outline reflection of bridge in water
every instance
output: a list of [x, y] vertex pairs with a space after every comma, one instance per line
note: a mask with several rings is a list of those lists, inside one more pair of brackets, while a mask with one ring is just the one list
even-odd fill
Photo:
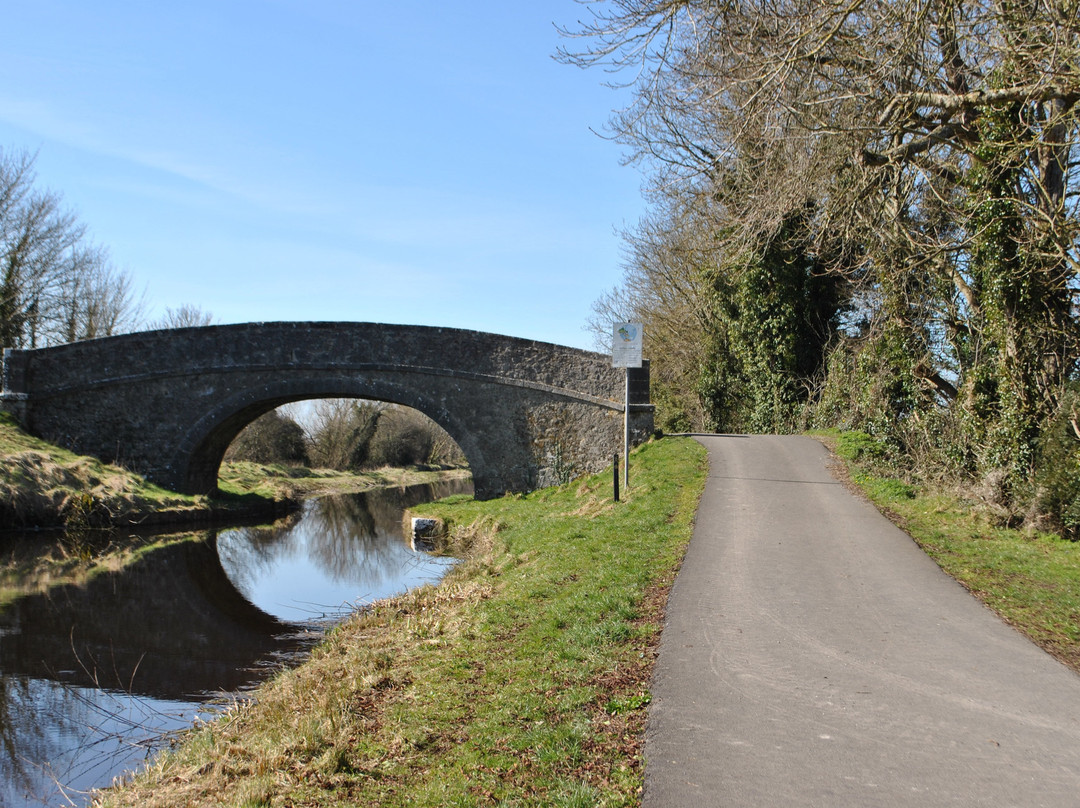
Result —
[[[166, 543], [142, 553], [136, 561], [118, 571], [101, 573], [84, 584], [55, 586], [43, 594], [25, 595], [0, 611], [0, 673], [54, 679], [83, 688], [98, 685], [158, 699], [186, 699], [243, 688], [257, 676], [251, 671], [264, 667], [267, 661], [303, 648], [300, 625], [282, 620], [253, 605], [243, 593], [244, 564], [252, 568], [279, 552], [289, 553], [288, 537], [297, 527], [298, 515], [271, 527], [233, 529], [244, 537], [245, 558], [229, 557], [227, 570], [218, 551], [218, 532], [208, 531], [191, 540]], [[447, 485], [424, 485], [327, 500], [318, 507], [305, 509], [307, 548], [328, 576], [347, 579], [361, 591], [393, 574], [384, 559], [388, 541], [402, 546], [401, 511], [415, 504], [469, 489], [467, 479]], [[367, 592], [355, 591], [354, 599]]]
[[20, 598], [0, 613], [0, 669], [5, 674], [57, 680], [80, 687], [100, 686], [159, 699], [184, 700], [220, 690], [237, 690], [252, 681], [252, 669], [270, 657], [300, 648], [298, 641], [287, 637], [292, 627], [255, 608], [238, 592], [223, 570], [216, 550], [214, 533], [197, 540], [176, 542], [154, 549], [120, 571], [99, 574], [83, 585], [54, 586], [47, 593]]
[[70, 802], [56, 784], [80, 791], [108, 785], [115, 776], [142, 763], [147, 750], [161, 746], [158, 734], [190, 725], [196, 705], [218, 691], [236, 691], [252, 683], [260, 667], [308, 646], [289, 626], [253, 607], [232, 586], [219, 563], [212, 534], [151, 548], [124, 569], [99, 574], [84, 583], [55, 585], [45, 592], [22, 597], [0, 610], [0, 805], [16, 808]]
[[416, 485], [400, 489], [385, 489], [361, 496], [330, 496], [307, 501], [302, 512], [287, 520], [289, 524], [263, 528], [243, 528], [224, 532], [218, 536], [218, 554], [233, 584], [253, 603], [281, 619], [305, 621], [332, 619], [363, 605], [422, 583], [439, 579], [454, 560], [415, 552], [404, 535], [403, 510], [418, 504], [454, 494], [471, 492], [471, 483], [466, 477], [427, 485]]
[[[29, 431], [71, 449], [121, 463], [163, 485], [187, 493], [213, 493], [223, 453], [242, 428], [262, 414], [285, 403], [308, 399], [349, 397], [398, 403], [421, 411], [443, 427], [459, 445], [469, 462], [479, 499], [556, 483], [568, 468], [580, 473], [599, 471], [621, 447], [626, 377], [605, 355], [549, 344], [466, 330], [362, 323], [290, 323], [286, 322], [188, 328], [138, 333], [34, 350], [5, 350], [1, 404], [14, 412]], [[646, 367], [630, 370], [630, 431], [635, 444], [648, 437], [654, 427]]]
[[[26, 806], [59, 800], [52, 777], [80, 789], [105, 785], [118, 773], [140, 762], [141, 754], [132, 741], [151, 742], [156, 732], [187, 726], [197, 705], [210, 696], [243, 690], [313, 643], [319, 632], [267, 613], [244, 595], [244, 563], [297, 564], [295, 534], [303, 532], [307, 551], [330, 578], [338, 574], [354, 588], [351, 602], [400, 570], [402, 554], [412, 557], [400, 532], [403, 507], [469, 490], [468, 479], [325, 500], [322, 508], [305, 507], [306, 524], [297, 514], [274, 526], [148, 539], [116, 539], [116, 548], [138, 556], [122, 569], [101, 573], [82, 584], [57, 584], [45, 592], [23, 596], [0, 609], [0, 806]], [[9, 551], [26, 557], [27, 563], [51, 548], [36, 534], [21, 541], [5, 536]], [[80, 766], [79, 772], [41, 770], [42, 763], [65, 760]], [[225, 560], [226, 546], [246, 548]], [[404, 590], [403, 578], [390, 584]]]

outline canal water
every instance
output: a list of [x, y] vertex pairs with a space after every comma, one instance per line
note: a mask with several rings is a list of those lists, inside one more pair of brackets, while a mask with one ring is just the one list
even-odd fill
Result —
[[49, 805], [87, 805], [90, 792], [143, 765], [178, 732], [214, 715], [281, 666], [296, 663], [330, 625], [367, 603], [440, 578], [454, 561], [414, 550], [402, 529], [403, 509], [452, 494], [471, 492], [471, 482], [464, 480], [306, 501], [301, 511], [271, 526], [169, 535], [45, 538], [41, 535], [0, 534], [0, 561], [6, 562], [0, 585], [0, 808]]

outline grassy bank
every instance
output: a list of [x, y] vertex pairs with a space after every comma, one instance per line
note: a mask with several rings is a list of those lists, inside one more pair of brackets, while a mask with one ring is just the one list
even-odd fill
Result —
[[451, 479], [466, 479], [471, 475], [467, 467], [411, 468], [387, 467], [356, 472], [245, 462], [224, 463], [221, 469], [219, 486], [226, 495], [236, 498], [254, 496], [275, 500], [305, 498], [330, 494], [357, 493], [377, 488], [397, 487], [436, 482]]
[[224, 463], [220, 473], [221, 497], [187, 496], [168, 491], [121, 467], [76, 454], [36, 438], [20, 429], [10, 414], [0, 410], [0, 529], [51, 527], [98, 527], [158, 524], [190, 524], [251, 514], [273, 514], [299, 498], [330, 493], [357, 492], [377, 487], [407, 485], [469, 475], [466, 469], [421, 470], [409, 469], [381, 469], [357, 473], [249, 463]]
[[1051, 533], [1002, 527], [997, 513], [962, 493], [928, 489], [897, 478], [875, 462], [873, 441], [859, 432], [821, 436], [843, 462], [853, 483], [881, 510], [898, 524], [947, 572], [1004, 619], [1063, 662], [1080, 672], [1080, 545]]
[[0, 528], [75, 526], [92, 526], [137, 520], [150, 513], [172, 513], [179, 519], [207, 511], [208, 505], [204, 498], [182, 496], [153, 485], [124, 469], [70, 452], [29, 435], [19, 428], [10, 413], [0, 412]]
[[254, 701], [197, 730], [134, 783], [103, 796], [103, 804], [116, 806], [447, 805], [583, 806], [636, 804], [642, 783], [640, 748], [651, 668], [665, 595], [687, 541], [705, 475], [704, 449], [689, 439], [666, 439], [644, 446], [633, 455], [634, 488], [624, 503], [612, 504], [609, 477], [600, 475], [559, 488], [482, 503], [459, 497], [423, 510], [449, 522], [454, 552], [467, 557], [442, 583], [381, 604], [337, 627], [303, 667], [280, 675], [260, 689]]

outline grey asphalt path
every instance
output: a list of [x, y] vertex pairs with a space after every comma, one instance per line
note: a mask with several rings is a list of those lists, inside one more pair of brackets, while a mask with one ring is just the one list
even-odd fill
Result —
[[710, 453], [710, 474], [691, 545], [672, 591], [653, 686], [646, 735], [645, 808], [704, 806], [786, 808], [790, 806], [995, 806], [1080, 806], [1080, 678], [1002, 622], [944, 573], [909, 538], [830, 475], [828, 453], [809, 437], [700, 437]]

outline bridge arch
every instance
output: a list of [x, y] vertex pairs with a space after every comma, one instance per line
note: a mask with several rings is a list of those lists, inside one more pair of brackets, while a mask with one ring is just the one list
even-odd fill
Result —
[[[611, 368], [608, 356], [566, 347], [468, 330], [364, 323], [317, 323], [283, 322], [174, 329], [119, 336], [36, 350], [5, 350], [2, 401], [29, 431], [69, 448], [123, 464], [172, 489], [194, 494], [216, 491], [218, 469], [227, 446], [248, 422], [283, 403], [316, 398], [361, 398], [396, 403], [419, 410], [448, 431], [469, 461], [478, 498], [550, 485], [568, 468], [583, 473], [601, 468], [622, 443], [624, 371]], [[647, 367], [632, 371], [631, 432], [636, 443], [652, 431]]]
[[241, 430], [259, 416], [284, 404], [305, 400], [335, 398], [354, 398], [402, 405], [419, 411], [441, 426], [456, 442], [471, 465], [486, 466], [483, 446], [472, 438], [467, 428], [453, 413], [439, 407], [438, 403], [412, 389], [380, 379], [339, 376], [335, 377], [305, 377], [272, 381], [258, 390], [245, 390], [221, 402], [192, 425], [180, 439], [170, 461], [188, 491], [213, 491], [217, 484], [219, 468], [226, 450]]

